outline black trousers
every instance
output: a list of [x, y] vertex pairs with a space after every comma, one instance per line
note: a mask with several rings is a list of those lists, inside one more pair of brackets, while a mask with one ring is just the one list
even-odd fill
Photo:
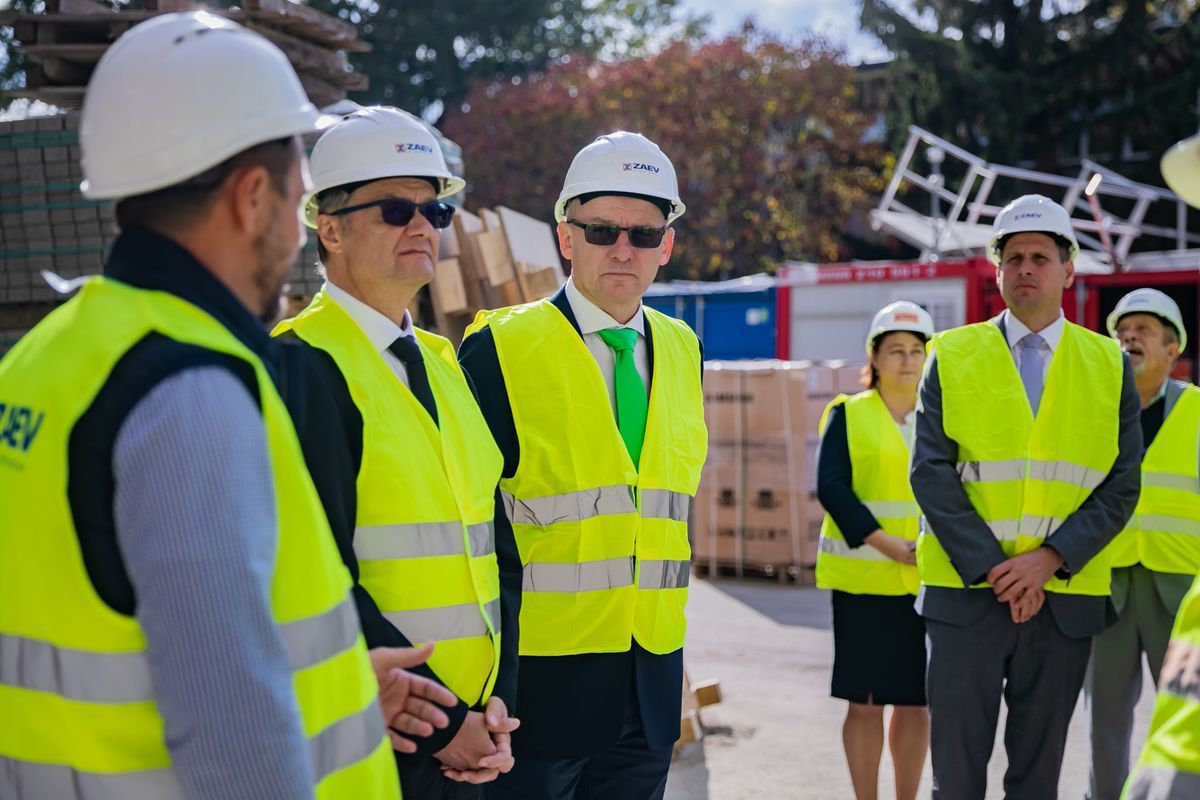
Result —
[[1084, 680], [1092, 638], [1069, 638], [1060, 631], [1046, 606], [1031, 620], [1020, 625], [1012, 623], [1008, 603], [997, 603], [969, 625], [958, 626], [926, 618], [928, 658], [927, 690], [931, 720], [931, 749], [935, 800], [983, 800], [986, 792], [987, 765], [992, 753], [1002, 696], [1008, 711], [1004, 741], [1009, 764], [1004, 780], [1005, 797], [1015, 800], [1056, 800], [1068, 726]]
[[631, 695], [620, 737], [614, 746], [606, 752], [589, 757], [555, 760], [524, 757], [516, 759], [514, 768], [494, 782], [484, 785], [483, 797], [487, 800], [661, 800], [664, 795], [674, 745], [652, 751], [647, 744], [636, 695], [636, 682], [632, 682]]

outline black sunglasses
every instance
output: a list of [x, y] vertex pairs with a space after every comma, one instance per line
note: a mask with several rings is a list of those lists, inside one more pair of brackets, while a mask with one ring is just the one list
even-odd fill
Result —
[[658, 247], [661, 243], [667, 229], [666, 227], [639, 226], [625, 227], [603, 223], [584, 223], [574, 220], [566, 220], [571, 224], [584, 230], [584, 238], [590, 244], [600, 246], [610, 246], [616, 243], [621, 232], [628, 232], [630, 244], [634, 247], [646, 249]]
[[418, 210], [434, 228], [444, 229], [450, 226], [455, 211], [455, 207], [440, 201], [433, 201], [422, 204], [399, 198], [388, 198], [329, 212], [336, 217], [377, 206], [381, 209], [383, 221], [388, 225], [403, 227], [409, 224]]

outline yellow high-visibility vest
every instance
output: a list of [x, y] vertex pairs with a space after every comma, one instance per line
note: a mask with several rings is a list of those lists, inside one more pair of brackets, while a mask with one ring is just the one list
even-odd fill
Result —
[[577, 331], [551, 302], [544, 300], [513, 308], [479, 313], [467, 334], [490, 325], [512, 408], [521, 457], [516, 474], [500, 483], [524, 567], [520, 654], [546, 656], [630, 650], [632, 638], [651, 653], [670, 653], [683, 646], [690, 553], [687, 535], [687, 514], [696, 491], [707, 448], [697, 338], [686, 324], [644, 307], [654, 349], [653, 373], [641, 463], [634, 466], [618, 430], [604, 378]]
[[298, 706], [321, 799], [400, 797], [392, 754], [376, 698], [378, 689], [349, 592], [350, 578], [338, 555], [285, 407], [259, 358], [205, 311], [171, 294], [137, 289], [109, 279], [94, 279], [20, 341], [0, 363], [0, 403], [24, 421], [17, 437], [0, 442], [0, 664], [12, 667], [0, 681], [0, 769], [17, 779], [17, 797], [86, 800], [93, 798], [181, 798], [185, 795], [174, 774], [147, 664], [145, 635], [136, 617], [119, 614], [101, 600], [88, 577], [68, 500], [68, 440], [123, 355], [150, 333], [240, 358], [255, 370], [273, 473], [277, 521], [275, 570], [269, 587], [273, 617], [292, 664], [292, 692]]
[[1113, 567], [1124, 567], [1139, 563], [1153, 571], [1194, 575], [1200, 572], [1200, 409], [1200, 388], [1188, 386], [1181, 394], [1146, 452], [1141, 469], [1142, 486], [1136, 510], [1125, 528], [1107, 549]]
[[1183, 601], [1175, 619], [1171, 640], [1164, 662], [1147, 740], [1137, 766], [1128, 781], [1122, 796], [1123, 800], [1189, 800], [1200, 797], [1200, 579], [1196, 579]]
[[359, 581], [388, 620], [415, 643], [438, 642], [428, 664], [445, 684], [471, 706], [489, 698], [499, 663], [500, 640], [499, 584], [494, 531], [495, 496], [503, 461], [447, 340], [419, 329], [415, 330], [439, 413], [437, 426], [410, 390], [400, 381], [353, 319], [322, 290], [296, 318], [279, 323], [275, 335], [291, 329], [305, 342], [328, 353], [340, 369], [363, 420], [363, 455], [357, 481], [357, 510], [353, 546], [359, 562]]
[[[1119, 409], [1123, 375], [1122, 354], [1116, 342], [1068, 322], [1050, 363], [1038, 413], [1035, 419], [1005, 337], [993, 322], [984, 322], [946, 331], [934, 337], [935, 364], [942, 388], [944, 433], [958, 444], [958, 470], [964, 490], [981, 518], [987, 523], [1007, 557], [1034, 550], [1068, 518], [1106, 477], [1118, 454]], [[963, 588], [963, 582], [938, 540], [936, 530], [923, 530], [918, 540], [918, 567], [923, 585]], [[1111, 568], [1102, 552], [1068, 580], [1052, 578], [1044, 588], [1048, 592], [1101, 596], [1109, 594]]]
[[[844, 403], [848, 446], [851, 460], [853, 492], [876, 518], [885, 533], [913, 541], [917, 540], [920, 512], [912, 492], [908, 476], [910, 453], [898, 426], [877, 391], [871, 389], [852, 396], [839, 395], [825, 409], [820, 426], [823, 433], [829, 415], [834, 407]], [[850, 548], [832, 517], [826, 513], [821, 529], [816, 571], [817, 587], [852, 593], [896, 596], [916, 593], [920, 586], [916, 567], [895, 561], [869, 545]]]

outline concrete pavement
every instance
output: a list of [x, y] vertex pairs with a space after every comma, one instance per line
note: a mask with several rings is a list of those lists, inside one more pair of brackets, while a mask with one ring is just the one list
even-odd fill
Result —
[[[686, 660], [691, 679], [720, 678], [724, 703], [702, 711], [706, 732], [704, 741], [686, 748], [673, 764], [666, 795], [668, 800], [854, 800], [841, 747], [841, 726], [846, 706], [828, 695], [832, 650], [828, 593], [816, 589], [777, 585], [765, 582], [709, 581], [692, 578]], [[1081, 700], [1073, 719], [1059, 790], [1060, 798], [1076, 800], [1084, 796], [1089, 758]], [[1003, 718], [990, 768], [988, 799], [1003, 797], [1001, 782], [1006, 763], [1002, 743]], [[1146, 732], [1153, 701], [1153, 687], [1148, 679], [1135, 717], [1134, 750], [1138, 750]], [[890, 761], [885, 751], [880, 783], [880, 799], [894, 798]], [[929, 797], [930, 775], [928, 762], [920, 796]]]

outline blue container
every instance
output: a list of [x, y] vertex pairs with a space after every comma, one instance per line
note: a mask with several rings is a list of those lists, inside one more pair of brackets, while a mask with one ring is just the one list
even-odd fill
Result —
[[776, 357], [776, 291], [773, 280], [768, 276], [753, 276], [724, 282], [681, 282], [653, 284], [644, 297], [645, 304], [663, 313], [685, 321], [703, 341], [705, 359], [732, 360]]

